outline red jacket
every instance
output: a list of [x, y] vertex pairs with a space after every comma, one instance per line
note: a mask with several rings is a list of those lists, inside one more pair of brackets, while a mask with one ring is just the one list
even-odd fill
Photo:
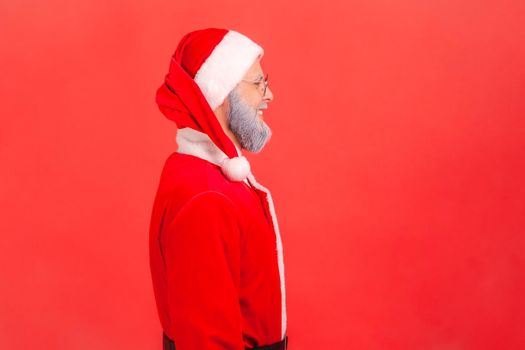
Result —
[[174, 342], [177, 350], [243, 350], [247, 347], [263, 346], [283, 340], [286, 333], [286, 318], [284, 269], [281, 240], [271, 196], [267, 189], [257, 183], [252, 174], [243, 182], [230, 182], [222, 173], [219, 165], [224, 153], [210, 141], [207, 135], [189, 128], [182, 128], [177, 133], [178, 151], [169, 156], [163, 169], [153, 207], [150, 229], [150, 266], [158, 312], [163, 330]]

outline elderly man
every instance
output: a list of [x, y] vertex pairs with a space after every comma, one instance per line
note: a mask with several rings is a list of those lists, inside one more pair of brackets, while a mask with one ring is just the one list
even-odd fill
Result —
[[232, 30], [209, 28], [189, 33], [182, 38], [171, 60], [168, 74], [157, 91], [156, 100], [162, 113], [177, 124], [177, 151], [166, 160], [153, 206], [150, 229], [150, 264], [157, 307], [163, 331], [164, 350], [204, 350], [287, 349], [284, 269], [282, 243], [270, 192], [255, 180], [247, 160], [241, 153], [242, 149], [258, 153], [271, 138], [271, 130], [263, 120], [263, 111], [274, 98], [261, 66], [262, 48], [244, 35]]

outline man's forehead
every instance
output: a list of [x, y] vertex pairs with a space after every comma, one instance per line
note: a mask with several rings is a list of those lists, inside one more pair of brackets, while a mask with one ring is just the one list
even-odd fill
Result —
[[263, 79], [264, 77], [262, 68], [260, 64], [260, 59], [257, 59], [252, 66], [251, 66], [246, 75], [247, 78], [256, 79]]
[[264, 76], [262, 70], [256, 70], [258, 71], [249, 72], [246, 74], [246, 78], [253, 80], [260, 80], [264, 79]]

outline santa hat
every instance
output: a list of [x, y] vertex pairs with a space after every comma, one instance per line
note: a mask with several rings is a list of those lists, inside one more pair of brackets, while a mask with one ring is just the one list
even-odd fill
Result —
[[172, 57], [168, 73], [165, 77], [164, 82], [158, 89], [156, 95], [156, 101], [162, 113], [168, 118], [176, 123], [178, 128], [188, 127], [208, 135], [212, 142], [224, 152], [228, 158], [223, 161], [221, 168], [226, 177], [233, 181], [243, 181], [250, 172], [250, 166], [246, 158], [239, 154], [238, 150], [230, 139], [224, 132], [214, 113], [215, 110], [242, 79], [256, 59], [264, 54], [263, 49], [247, 37], [233, 30], [207, 28], [188, 33], [181, 39]]

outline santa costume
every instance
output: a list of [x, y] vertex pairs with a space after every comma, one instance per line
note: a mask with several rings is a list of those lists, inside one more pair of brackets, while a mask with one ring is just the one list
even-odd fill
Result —
[[213, 111], [218, 107], [242, 79], [256, 59], [263, 56], [263, 49], [247, 37], [233, 30], [209, 28], [192, 32], [183, 37], [171, 59], [169, 70], [155, 97], [160, 111], [177, 125], [177, 149], [165, 162], [152, 211], [149, 241], [151, 272], [157, 308], [163, 332], [164, 349], [200, 350], [287, 349], [284, 268], [282, 242], [270, 192], [255, 180], [247, 160], [223, 130]]

